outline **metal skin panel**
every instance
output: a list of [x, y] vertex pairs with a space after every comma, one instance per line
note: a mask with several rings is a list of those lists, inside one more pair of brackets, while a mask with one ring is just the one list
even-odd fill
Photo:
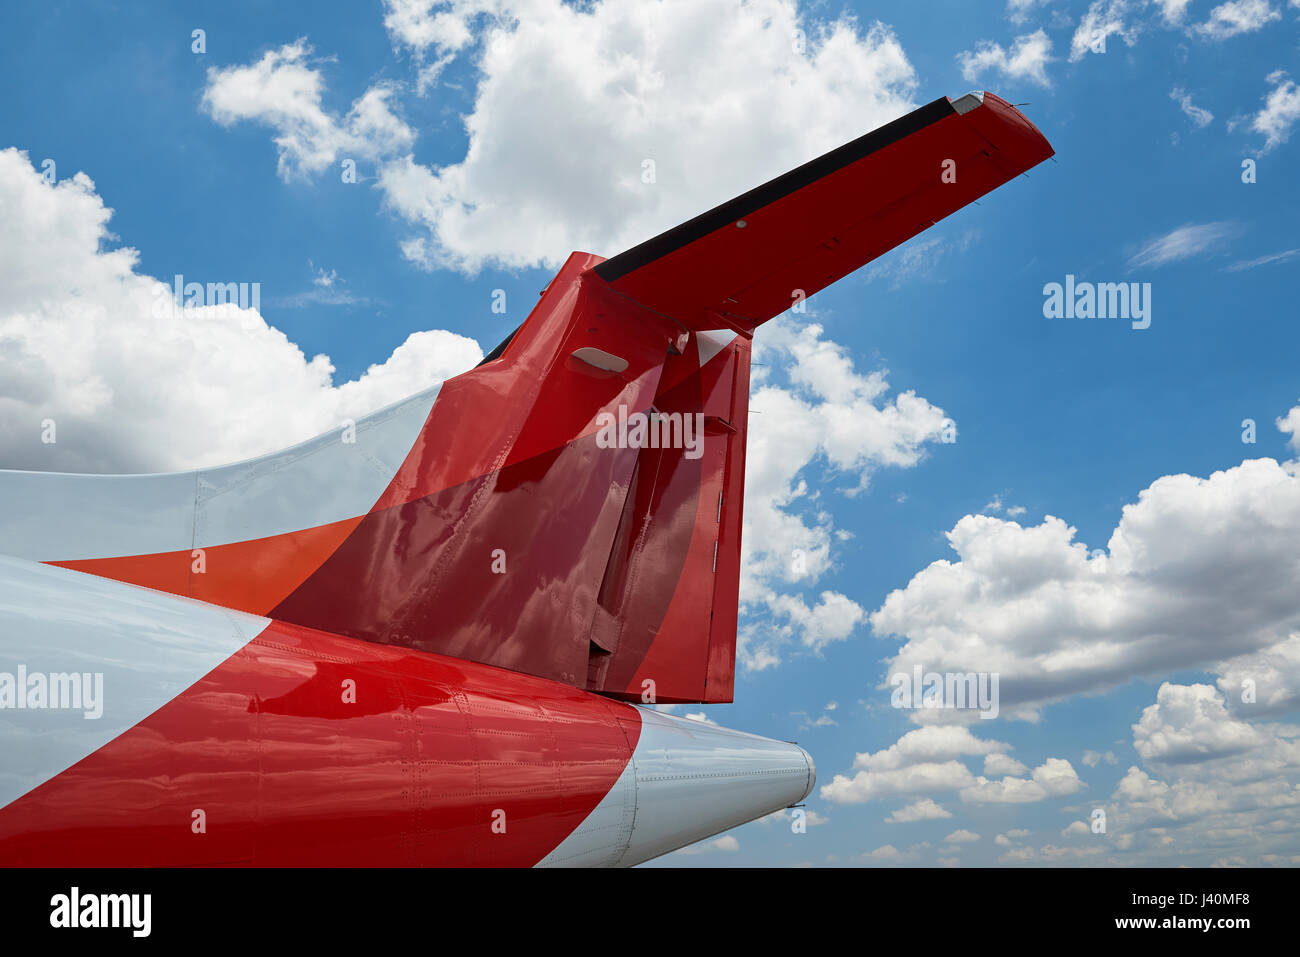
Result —
[[[718, 502], [729, 448], [736, 435], [717, 424], [729, 418], [739, 363], [748, 363], [747, 343], [719, 346], [705, 338], [709, 359], [700, 365], [699, 336], [692, 335], [681, 355], [668, 358], [653, 407], [660, 413], [703, 416], [704, 425], [698, 459], [679, 449], [642, 448], [601, 587], [590, 639], [605, 653], [589, 678], [588, 688], [630, 701], [689, 702], [730, 699], [730, 684], [717, 675], [712, 692], [708, 685], [707, 663], [710, 656], [710, 620], [715, 611], [715, 544], [719, 539]], [[728, 656], [719, 642], [718, 658], [734, 663], [734, 639]]]
[[[635, 448], [600, 448], [597, 434], [599, 414], [650, 408], [673, 337], [662, 319], [629, 317], [627, 304], [597, 287], [593, 292], [580, 278], [590, 258], [574, 256], [548, 288], [547, 295], [499, 358], [446, 384], [424, 435], [442, 436], [469, 418], [480, 424], [470, 442], [417, 444], [384, 498], [310, 578], [271, 611], [272, 617], [369, 640], [451, 655], [588, 687], [590, 634], [596, 599], [638, 455]], [[571, 355], [590, 342], [600, 343], [629, 364], [620, 372], [601, 370]], [[444, 484], [467, 473], [472, 476], [458, 484]], [[360, 579], [371, 584], [362, 590], [352, 586]]]
[[[353, 441], [344, 441], [343, 431], [329, 433], [284, 451], [228, 466], [166, 475], [126, 476], [52, 475], [0, 471], [0, 486], [30, 492], [17, 500], [34, 507], [24, 516], [0, 513], [0, 527], [6, 530], [3, 548], [10, 553], [191, 597], [254, 614], [266, 614], [311, 575], [347, 537], [386, 488], [425, 426], [439, 390], [435, 387], [357, 421]], [[36, 544], [42, 521], [51, 527], [50, 544]], [[77, 505], [72, 509], [58, 507], [65, 498]], [[101, 557], [67, 558], [89, 552]]]
[[385, 489], [424, 427], [441, 388], [434, 387], [357, 421], [353, 430], [341, 423], [336, 429], [283, 452], [224, 467], [199, 471], [197, 476], [194, 548], [265, 538], [328, 524], [366, 514]]
[[[946, 96], [594, 267], [594, 272], [617, 291], [696, 330], [719, 328], [720, 322], [750, 334], [757, 326], [791, 307], [795, 290], [811, 295], [1053, 155], [1051, 145], [1021, 113], [999, 97], [987, 92], [978, 106], [959, 114]], [[942, 163], [956, 161], [956, 181], [941, 181]]]
[[[722, 516], [719, 507], [728, 455], [739, 435], [724, 425], [731, 414], [733, 392], [738, 375], [747, 380], [748, 342], [744, 339], [732, 344], [674, 388], [656, 398], [656, 404], [667, 411], [702, 409], [707, 422], [703, 456], [692, 464], [678, 449], [664, 452], [657, 470], [656, 491], [662, 490], [663, 502], [677, 505], [671, 510], [659, 504], [641, 542], [640, 564], [644, 567], [673, 569], [671, 580], [661, 580], [660, 591], [670, 595], [666, 610], [656, 617], [643, 613], [631, 616], [649, 629], [648, 641], [638, 655], [625, 655], [604, 690], [639, 701], [648, 687], [654, 687], [654, 700], [667, 703], [730, 699], [729, 680], [725, 692], [708, 688], [711, 626], [715, 608]], [[729, 670], [734, 664], [734, 638], [727, 657]], [[636, 587], [645, 592], [645, 575], [637, 579]], [[644, 598], [630, 595], [634, 604]]]
[[16, 701], [0, 706], [0, 805], [11, 802], [130, 729], [221, 664], [268, 625], [264, 619], [15, 558], [0, 556], [0, 673], [16, 675], [21, 667], [30, 674], [102, 674], [103, 695], [99, 717], [85, 718], [86, 708], [16, 708]]
[[798, 747], [647, 711], [541, 679], [454, 659], [369, 643], [257, 618], [63, 569], [0, 558], [0, 671], [105, 671], [103, 718], [88, 721], [76, 710], [0, 710], [0, 749], [7, 758], [0, 814], [0, 866], [361, 865], [509, 866], [636, 863], [801, 799], [808, 791], [812, 766]]
[[641, 719], [640, 735], [629, 767], [580, 827], [538, 864], [545, 867], [586, 866], [631, 866], [704, 839], [719, 832], [803, 801], [815, 786], [816, 770], [811, 756], [796, 744], [770, 740], [704, 722], [639, 708]]
[[742, 339], [737, 347], [736, 379], [731, 396], [732, 404], [727, 421], [737, 430], [729, 436], [721, 500], [713, 601], [705, 691], [705, 700], [711, 702], [728, 702], [733, 701], [739, 608], [745, 465], [747, 445], [747, 430], [744, 426], [747, 420], [750, 389], [750, 343]]
[[0, 470], [0, 549], [6, 554], [38, 561], [144, 555], [192, 548], [194, 517], [195, 477], [194, 472], [131, 476], [28, 472]]
[[816, 770], [811, 756], [799, 746], [672, 715], [641, 710], [642, 726], [634, 758], [637, 787], [636, 822], [627, 852], [619, 863], [628, 867], [803, 801], [815, 786]]
[[[0, 566], [0, 593], [5, 615], [0, 671], [13, 671], [20, 662], [57, 671], [105, 670], [105, 715], [98, 724], [70, 711], [4, 710], [5, 757], [34, 752], [33, 743], [73, 722], [105, 730], [82, 740], [78, 753], [28, 769], [0, 809], [0, 865], [174, 865], [198, 863], [398, 865], [457, 864], [515, 866], [535, 864], [585, 819], [625, 768], [639, 728], [634, 709], [561, 684], [448, 658], [411, 652], [227, 613], [211, 606], [52, 567], [5, 559]], [[224, 647], [190, 670], [192, 684], [178, 688], [171, 677], [190, 644], [208, 650], [224, 641]], [[118, 658], [110, 671], [99, 648], [110, 641]], [[203, 811], [205, 833], [194, 833], [194, 811]], [[493, 811], [503, 811], [504, 832], [493, 831]], [[59, 614], [50, 614], [50, 590], [57, 590]]]
[[[598, 416], [621, 405], [644, 410], [654, 393], [667, 352], [678, 339], [681, 331], [669, 320], [627, 302], [590, 279], [588, 270], [602, 257], [574, 252], [545, 290], [542, 297], [500, 357], [446, 382], [425, 427], [374, 510], [399, 506], [488, 475], [596, 433]], [[629, 368], [617, 373], [600, 370], [571, 356], [586, 345], [597, 347], [629, 361]]]
[[609, 867], [618, 866], [626, 856], [635, 824], [638, 792], [635, 761], [630, 759], [608, 793], [573, 832], [535, 866], [545, 868]]
[[94, 475], [0, 471], [0, 524], [3, 553], [39, 561], [67, 563], [83, 560], [179, 553], [187, 567], [191, 550], [277, 536], [365, 515], [383, 493], [424, 426], [439, 391], [435, 387], [356, 421], [355, 442], [343, 442], [343, 427], [287, 449], [231, 465], [183, 472], [142, 475]]

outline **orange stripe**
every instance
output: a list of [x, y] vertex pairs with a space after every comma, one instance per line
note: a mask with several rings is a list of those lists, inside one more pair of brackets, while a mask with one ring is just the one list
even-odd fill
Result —
[[53, 565], [197, 599], [241, 611], [265, 616], [321, 566], [361, 521], [361, 516], [312, 528], [264, 538], [208, 547], [202, 549], [109, 558], [47, 562]]

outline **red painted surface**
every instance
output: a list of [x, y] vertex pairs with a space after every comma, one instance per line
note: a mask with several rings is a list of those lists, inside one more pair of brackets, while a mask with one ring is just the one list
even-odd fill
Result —
[[[275, 617], [368, 640], [448, 654], [589, 688], [593, 611], [639, 455], [636, 449], [597, 447], [598, 414], [648, 411], [669, 351], [669, 325], [655, 316], [645, 321], [623, 300], [580, 279], [591, 258], [575, 255], [551, 284], [547, 294], [501, 358], [446, 383], [420, 439], [380, 503], [317, 571], [271, 612]], [[623, 373], [604, 372], [571, 357], [588, 345], [610, 352], [630, 363]], [[649, 594], [654, 627], [660, 622], [682, 562], [678, 555], [671, 582]], [[472, 437], [456, 422], [475, 421]]]
[[[1051, 156], [1052, 146], [1025, 117], [999, 97], [985, 93], [983, 106], [963, 115], [934, 103], [896, 122], [915, 125], [915, 116], [931, 111], [943, 116], [872, 152], [753, 209], [746, 209], [743, 196], [696, 218], [702, 221], [721, 210], [737, 210], [705, 235], [670, 250], [611, 282], [611, 288], [696, 330], [718, 329], [725, 322], [747, 331], [792, 307], [796, 289], [808, 297]], [[942, 182], [943, 161], [955, 161], [956, 181]], [[873, 137], [888, 133], [888, 126], [867, 135]]]
[[[619, 593], [607, 600], [610, 619], [616, 623], [608, 632], [618, 637], [603, 690], [638, 701], [653, 687], [656, 702], [689, 702], [704, 701], [714, 587], [714, 546], [719, 537], [718, 502], [728, 450], [737, 440], [736, 434], [706, 426], [701, 457], [689, 459], [683, 449], [642, 449], [638, 470], [637, 502], [628, 515], [633, 524], [619, 559]], [[748, 352], [733, 343], [700, 369], [696, 352], [669, 361], [668, 371], [677, 363], [695, 366], [688, 375], [671, 377], [677, 383], [656, 398], [656, 407], [666, 413], [703, 414], [707, 421], [729, 415], [737, 365], [748, 360]]]
[[[622, 773], [640, 735], [637, 709], [560, 684], [464, 661], [367, 643], [275, 622], [246, 647], [144, 721], [0, 811], [0, 866], [109, 866], [220, 864], [532, 866], [582, 822]], [[193, 833], [194, 810], [205, 813], [206, 833]], [[493, 832], [493, 811], [504, 811], [505, 833]], [[355, 703], [344, 702], [343, 682], [355, 681]]]
[[705, 700], [709, 702], [729, 702], [733, 700], [741, 559], [741, 536], [743, 524], [744, 485], [750, 372], [750, 342], [738, 338], [736, 343], [735, 380], [731, 393], [731, 405], [724, 423], [736, 430], [729, 437], [723, 484], [721, 510], [706, 679]]

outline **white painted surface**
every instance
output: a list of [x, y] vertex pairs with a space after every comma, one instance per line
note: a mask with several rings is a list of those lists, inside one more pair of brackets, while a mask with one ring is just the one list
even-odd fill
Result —
[[737, 333], [732, 330], [716, 330], [696, 332], [701, 368], [731, 343], [736, 337]]
[[62, 561], [162, 553], [247, 541], [324, 525], [366, 514], [383, 493], [422, 430], [439, 390], [435, 387], [356, 421], [355, 442], [343, 442], [343, 427], [287, 449], [232, 465], [185, 472], [143, 475], [93, 475], [0, 470], [0, 553], [40, 561]]
[[16, 675], [21, 665], [29, 673], [102, 673], [102, 715], [87, 719], [85, 708], [0, 708], [0, 808], [80, 761], [162, 707], [247, 644], [267, 627], [269, 619], [61, 568], [0, 555], [0, 672]]
[[538, 866], [630, 866], [693, 843], [804, 800], [815, 784], [815, 765], [805, 750], [795, 745], [639, 707], [643, 727], [630, 763], [608, 794], [576, 830], [540, 862]]

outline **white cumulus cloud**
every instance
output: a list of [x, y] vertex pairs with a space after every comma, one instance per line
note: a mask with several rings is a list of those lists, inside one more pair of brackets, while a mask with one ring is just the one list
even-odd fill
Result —
[[945, 819], [952, 818], [952, 814], [930, 798], [923, 798], [894, 811], [885, 819], [887, 823], [909, 823], [927, 820]]
[[[464, 121], [469, 143], [464, 159], [439, 167], [424, 166], [407, 155], [384, 165], [379, 178], [388, 206], [417, 227], [403, 247], [407, 257], [425, 266], [448, 266], [472, 272], [489, 261], [509, 266], [557, 265], [572, 248], [610, 256], [903, 114], [914, 106], [915, 72], [893, 31], [878, 23], [862, 25], [849, 18], [817, 21], [791, 0], [756, 0], [739, 6], [729, 0], [603, 0], [578, 7], [555, 0], [416, 2], [388, 3], [387, 25], [397, 45], [441, 65], [473, 49], [476, 87], [473, 110]], [[647, 160], [654, 165], [654, 183], [643, 182]]]
[[1155, 0], [1163, 21], [1170, 26], [1176, 26], [1182, 23], [1191, 0]]
[[1293, 598], [1300, 588], [1300, 479], [1292, 467], [1259, 458], [1202, 478], [1179, 474], [1159, 478], [1125, 509], [1105, 551], [1092, 554], [1063, 520], [1048, 515], [1040, 525], [1027, 527], [985, 515], [967, 515], [947, 534], [959, 561], [938, 560], [917, 574], [905, 588], [892, 592], [870, 619], [876, 634], [901, 636], [905, 641], [886, 673], [907, 672], [917, 665], [939, 673], [998, 672], [1003, 710], [1019, 704], [1039, 704], [1083, 691], [1099, 691], [1144, 674], [1159, 675], [1174, 669], [1201, 666], [1268, 648], [1289, 637], [1300, 625], [1300, 607]]
[[377, 159], [411, 149], [416, 134], [390, 110], [394, 89], [382, 84], [371, 88], [355, 101], [346, 116], [332, 115], [322, 107], [323, 74], [311, 64], [312, 48], [302, 38], [266, 53], [251, 65], [209, 69], [202, 105], [217, 122], [228, 126], [240, 121], [253, 121], [272, 128], [279, 153], [278, 168], [282, 177], [318, 173], [345, 158]]
[[808, 487], [815, 470], [849, 478], [845, 491], [851, 494], [863, 488], [877, 469], [889, 467], [906, 468], [918, 464], [929, 445], [940, 441], [951, 424], [941, 409], [909, 391], [890, 396], [886, 371], [858, 372], [847, 349], [825, 338], [820, 324], [798, 322], [790, 314], [767, 323], [754, 340], [754, 369], [746, 463], [745, 531], [742, 540], [741, 603], [748, 611], [765, 610], [770, 617], [743, 625], [738, 640], [738, 656], [745, 667], [756, 671], [779, 664], [785, 647], [792, 643], [814, 652], [849, 637], [866, 619], [866, 610], [844, 594], [824, 589], [811, 600], [798, 590], [812, 586], [834, 566], [832, 548], [838, 537], [830, 510]]
[[989, 41], [978, 43], [974, 51], [965, 51], [957, 55], [964, 79], [972, 83], [989, 71], [1009, 78], [1023, 80], [1045, 87], [1051, 86], [1045, 67], [1053, 60], [1051, 56], [1052, 41], [1042, 28], [1034, 32], [1017, 37], [1009, 49], [1005, 49], [999, 44]]
[[1133, 726], [1135, 749], [1144, 762], [1176, 763], [1186, 761], [1199, 761], [1249, 750], [1261, 743], [1261, 735], [1251, 724], [1230, 717], [1220, 692], [1208, 685], [1177, 685], [1166, 682], [1159, 687], [1156, 703], [1145, 709], [1139, 722]]
[[[113, 248], [108, 226], [112, 213], [84, 172], [50, 186], [21, 151], [6, 149], [0, 155], [0, 287], [0, 468], [93, 472], [162, 471], [227, 463], [292, 445], [436, 384], [476, 364], [483, 352], [473, 340], [444, 331], [418, 331], [356, 381], [335, 384], [331, 360], [323, 354], [309, 358], [254, 308], [207, 306], [170, 312], [172, 277], [160, 280], [137, 271], [138, 253], [130, 247]], [[42, 444], [40, 422], [48, 417], [56, 422], [58, 442]], [[229, 282], [241, 277], [202, 275], [199, 266], [187, 270], [187, 280]]]
[[1265, 153], [1289, 140], [1292, 129], [1300, 118], [1300, 86], [1282, 71], [1274, 71], [1266, 80], [1275, 87], [1266, 95], [1264, 107], [1251, 119], [1251, 129], [1265, 136]]
[[1257, 31], [1270, 22], [1281, 19], [1281, 14], [1266, 0], [1230, 0], [1213, 8], [1207, 20], [1194, 26], [1192, 30], [1195, 34], [1211, 40], [1222, 40], [1245, 33]]
[[1081, 19], [1071, 40], [1070, 62], [1079, 62], [1089, 53], [1106, 53], [1109, 38], [1114, 37], [1122, 38], [1129, 47], [1135, 45], [1139, 29], [1137, 23], [1130, 19], [1141, 5], [1125, 0], [1094, 0]]

